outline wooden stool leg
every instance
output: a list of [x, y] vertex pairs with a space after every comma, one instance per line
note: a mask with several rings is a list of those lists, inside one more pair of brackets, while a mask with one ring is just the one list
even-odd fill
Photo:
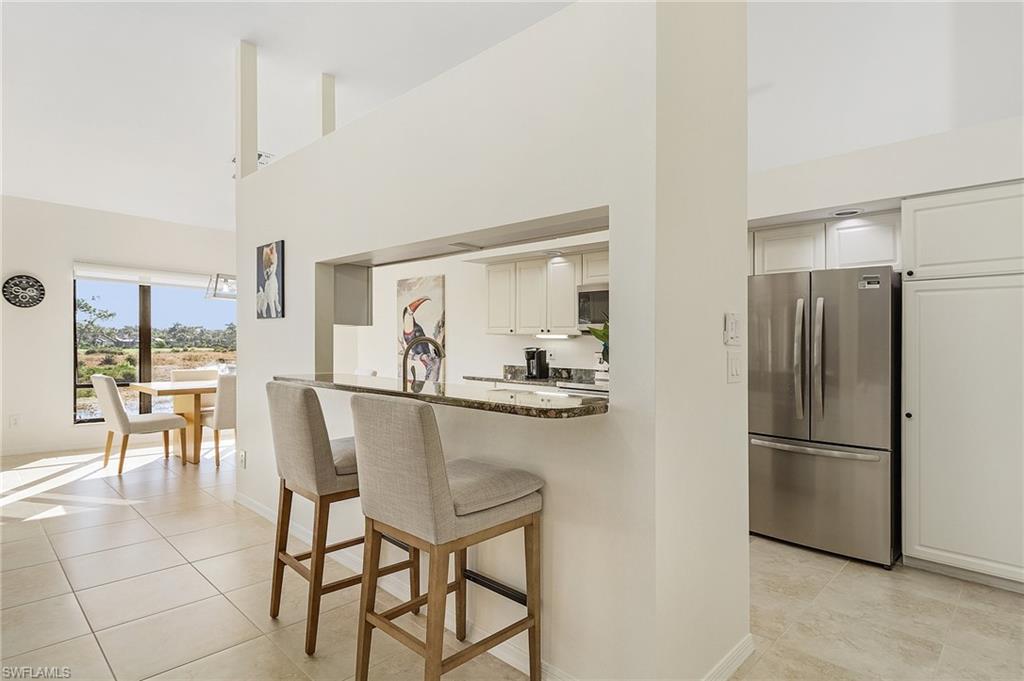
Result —
[[282, 593], [285, 564], [280, 558], [280, 553], [287, 551], [293, 492], [287, 488], [285, 480], [282, 479], [280, 484], [279, 505], [276, 534], [270, 613], [271, 618], [278, 618]]
[[124, 434], [122, 438], [119, 463], [118, 466], [118, 473], [119, 477], [122, 474], [124, 465], [129, 437], [129, 434]]
[[456, 622], [456, 638], [460, 641], [464, 641], [466, 637], [466, 607], [467, 585], [465, 577], [465, 572], [467, 565], [467, 549], [464, 548], [457, 551], [455, 555], [455, 578], [457, 587], [455, 592]]
[[169, 459], [170, 450], [169, 447], [169, 432], [170, 431], [166, 430], [162, 432], [165, 460]]
[[356, 670], [355, 681], [367, 681], [373, 626], [366, 620], [366, 613], [375, 611], [375, 606], [381, 549], [381, 536], [374, 527], [373, 522], [370, 518], [366, 518], [365, 524], [366, 528], [365, 534], [359, 618], [358, 623]]
[[108, 464], [113, 442], [114, 432], [112, 431], [108, 431], [106, 440], [104, 457], [103, 464], [104, 469]]
[[[411, 546], [409, 549], [409, 558], [412, 564], [409, 575], [410, 583], [410, 600], [416, 600], [420, 595], [420, 550]], [[418, 607], [411, 612], [418, 615], [421, 609]]]
[[430, 553], [428, 585], [426, 647], [424, 681], [439, 681], [441, 677], [441, 670], [444, 651], [445, 610], [447, 597], [448, 559], [449, 553], [440, 547], [432, 546]]
[[187, 463], [187, 452], [186, 448], [187, 436], [187, 428], [183, 428], [179, 430], [180, 437], [181, 455], [181, 462], [183, 466]]
[[310, 576], [305, 649], [307, 656], [315, 653], [320, 608], [322, 595], [324, 563], [330, 503], [318, 500], [315, 504], [313, 537], [311, 552]]
[[220, 464], [220, 458], [219, 439], [220, 441], [219, 430], [214, 429], [213, 434], [214, 438], [215, 454], [215, 466], [219, 468]]
[[533, 624], [528, 631], [529, 660], [530, 670], [530, 681], [541, 681], [540, 596], [541, 583], [540, 540], [540, 514], [534, 514], [531, 523], [524, 528], [525, 536], [526, 579], [527, 591], [527, 615], [533, 618]]

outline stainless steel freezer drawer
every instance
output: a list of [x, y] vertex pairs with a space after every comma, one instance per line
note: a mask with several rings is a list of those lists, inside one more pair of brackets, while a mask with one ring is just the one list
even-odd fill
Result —
[[890, 452], [750, 435], [749, 443], [750, 531], [787, 541], [889, 566], [893, 561], [892, 535], [892, 456]]

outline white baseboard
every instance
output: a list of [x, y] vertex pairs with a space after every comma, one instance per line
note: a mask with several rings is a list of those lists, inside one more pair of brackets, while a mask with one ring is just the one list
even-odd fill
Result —
[[738, 642], [704, 677], [705, 681], [727, 681], [732, 675], [755, 650], [755, 648], [752, 636], [748, 633], [745, 637]]
[[905, 566], [923, 570], [955, 578], [1009, 591], [1020, 594], [1024, 594], [1024, 583], [997, 576], [980, 573], [954, 566], [944, 565], [927, 560], [903, 555], [902, 561]]
[[[508, 640], [488, 650], [493, 656], [525, 674], [529, 674], [529, 656], [527, 651]], [[392, 574], [380, 578], [378, 586], [402, 601], [410, 600], [409, 579], [403, 574]], [[235, 501], [241, 505], [275, 523], [277, 518], [276, 511], [250, 497], [236, 492]], [[330, 553], [329, 557], [358, 574], [362, 569], [362, 559], [347, 549]], [[575, 677], [542, 660], [542, 678], [546, 681], [578, 681]], [[472, 621], [467, 620], [467, 641], [474, 642], [481, 640], [494, 632], [480, 630]], [[293, 522], [290, 527], [290, 534], [307, 543], [312, 543], [312, 531]], [[455, 618], [452, 609], [446, 611], [446, 626], [450, 631], [455, 631]], [[753, 651], [752, 638], [748, 635], [749, 650], [743, 654], [736, 667]], [[731, 671], [722, 678], [728, 678]], [[709, 675], [708, 679], [718, 679]], [[715, 670], [722, 666], [721, 661]]]

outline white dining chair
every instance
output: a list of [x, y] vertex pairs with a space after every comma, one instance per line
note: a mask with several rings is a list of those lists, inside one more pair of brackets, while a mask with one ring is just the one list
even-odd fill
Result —
[[217, 378], [217, 389], [215, 395], [213, 410], [202, 410], [200, 417], [200, 428], [207, 427], [213, 429], [215, 453], [215, 463], [219, 468], [220, 462], [220, 431], [226, 429], [236, 429], [236, 375], [230, 374], [219, 374]]
[[[165, 459], [169, 458], [169, 440], [170, 430], [176, 429], [180, 431], [181, 446], [184, 453], [186, 442], [186, 421], [181, 415], [162, 413], [130, 415], [126, 411], [115, 382], [111, 377], [95, 373], [91, 378], [92, 384], [98, 398], [102, 414], [108, 428], [103, 464], [104, 468], [108, 464], [115, 432], [120, 433], [122, 437], [118, 470], [118, 475], [122, 474], [130, 435], [163, 432], [163, 442]], [[181, 462], [185, 463], [184, 455]]]
[[[174, 369], [170, 371], [170, 377], [172, 382], [187, 381], [212, 381], [218, 379], [219, 371], [215, 368], [210, 369]], [[215, 398], [213, 394], [205, 394], [201, 396], [201, 404], [202, 408], [211, 408], [214, 406]]]

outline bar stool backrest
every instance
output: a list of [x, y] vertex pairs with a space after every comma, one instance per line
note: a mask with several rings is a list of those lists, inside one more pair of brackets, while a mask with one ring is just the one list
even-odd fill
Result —
[[271, 381], [266, 384], [275, 456], [279, 476], [292, 487], [314, 494], [321, 495], [336, 487], [337, 475], [333, 460], [329, 438], [320, 402], [313, 388], [279, 381]]
[[360, 497], [364, 515], [437, 545], [455, 534], [454, 507], [448, 481], [440, 436], [433, 410], [429, 404], [406, 398], [356, 393], [351, 400], [354, 421], [357, 465], [359, 471]]
[[98, 399], [103, 417], [107, 423], [109, 429], [124, 434], [130, 433], [130, 422], [116, 385], [114, 379], [108, 376], [94, 373], [90, 379]]

